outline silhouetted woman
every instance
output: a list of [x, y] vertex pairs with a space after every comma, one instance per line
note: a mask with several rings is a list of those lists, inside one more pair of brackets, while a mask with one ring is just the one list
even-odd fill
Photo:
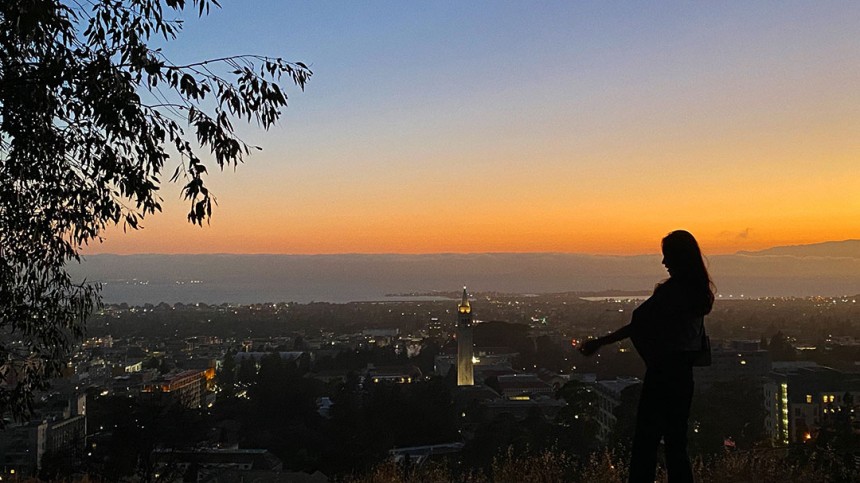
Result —
[[693, 392], [693, 361], [701, 346], [704, 328], [703, 317], [711, 311], [714, 299], [713, 287], [697, 242], [688, 231], [679, 230], [669, 233], [662, 241], [663, 263], [671, 277], [657, 285], [652, 295], [634, 310], [629, 324], [609, 335], [584, 342], [579, 350], [586, 355], [592, 355], [602, 346], [630, 337], [633, 344], [646, 364], [646, 371], [638, 408], [629, 477], [631, 483], [654, 482], [656, 469], [658, 446], [662, 437], [665, 444], [667, 470], [670, 483], [693, 482], [692, 470], [687, 452], [688, 419]]

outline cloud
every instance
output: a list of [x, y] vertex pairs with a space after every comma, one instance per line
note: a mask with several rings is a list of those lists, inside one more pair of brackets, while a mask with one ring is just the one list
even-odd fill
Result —
[[718, 235], [719, 238], [730, 238], [744, 240], [749, 238], [751, 230], [752, 229], [748, 227], [743, 230], [739, 232], [732, 231], [728, 230], [721, 231]]

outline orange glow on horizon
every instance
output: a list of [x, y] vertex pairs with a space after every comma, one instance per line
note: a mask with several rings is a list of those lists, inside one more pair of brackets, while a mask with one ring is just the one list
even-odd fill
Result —
[[357, 154], [352, 165], [325, 173], [314, 166], [335, 153], [305, 153], [309, 158], [286, 157], [267, 151], [233, 172], [213, 174], [209, 183], [219, 202], [209, 226], [197, 227], [184, 222], [187, 207], [177, 196], [179, 189], [174, 183], [163, 186], [164, 212], [145, 219], [142, 230], [125, 233], [115, 228], [105, 233], [106, 243], [88, 246], [83, 253], [274, 253], [285, 254], [491, 252], [557, 252], [625, 255], [658, 253], [660, 238], [673, 229], [685, 228], [695, 235], [707, 255], [781, 246], [860, 238], [860, 150], [849, 130], [811, 129], [799, 139], [795, 127], [753, 142], [748, 131], [738, 131], [730, 139], [710, 134], [713, 139], [676, 136], [663, 145], [645, 136], [632, 144], [599, 145], [589, 151], [565, 145], [565, 138], [549, 139], [538, 151], [530, 141], [504, 152], [496, 150], [417, 154], [412, 164], [402, 166], [397, 158], [363, 170], [365, 154]]
[[695, 235], [706, 255], [728, 254], [743, 250], [759, 250], [775, 246], [804, 244], [860, 238], [860, 227], [852, 220], [841, 220], [834, 228], [821, 219], [797, 217], [769, 229], [745, 228], [730, 231], [715, 223], [661, 223], [654, 221], [639, 223], [632, 221], [626, 226], [614, 226], [606, 220], [584, 217], [553, 225], [536, 218], [519, 223], [497, 218], [494, 223], [485, 218], [473, 223], [446, 219], [424, 219], [393, 216], [388, 220], [354, 220], [338, 223], [321, 220], [296, 220], [277, 232], [264, 220], [235, 223], [218, 218], [224, 213], [217, 212], [210, 226], [199, 227], [187, 225], [183, 220], [171, 220], [164, 214], [146, 221], [142, 230], [123, 233], [121, 229], [113, 229], [107, 233], [105, 243], [86, 247], [84, 254], [107, 253], [126, 254], [147, 253], [322, 254], [349, 253], [381, 253], [420, 254], [424, 253], [555, 252], [611, 255], [658, 254], [661, 237], [673, 229], [687, 229]]
[[[552, 2], [539, 8], [517, 1], [488, 13], [479, 8], [442, 4], [377, 6], [315, 3], [295, 12], [271, 1], [251, 10], [236, 2], [226, 2], [219, 17], [248, 26], [226, 50], [282, 52], [319, 66], [306, 90], [292, 94], [282, 122], [265, 132], [243, 123], [236, 134], [263, 149], [222, 174], [210, 160], [207, 185], [218, 201], [209, 227], [189, 226], [179, 184], [163, 184], [164, 212], [145, 219], [141, 231], [107, 230], [104, 243], [85, 247], [82, 253], [270, 253], [274, 254], [555, 252], [618, 255], [657, 254], [661, 238], [672, 229], [687, 229], [697, 237], [705, 255], [860, 238], [860, 88], [860, 44], [856, 40], [860, 3], [758, 5], [741, 2], [704, 2], [683, 7]], [[219, 29], [199, 27], [175, 44], [183, 55], [225, 50]], [[394, 20], [420, 21], [422, 36]], [[350, 8], [366, 22], [342, 22]], [[169, 160], [163, 173], [172, 173], [178, 161]]]

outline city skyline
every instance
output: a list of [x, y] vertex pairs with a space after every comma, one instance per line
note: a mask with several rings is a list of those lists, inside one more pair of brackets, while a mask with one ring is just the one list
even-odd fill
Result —
[[[179, 61], [255, 52], [308, 63], [315, 73], [305, 92], [290, 92], [290, 104], [281, 123], [269, 132], [242, 127], [239, 132], [249, 143], [263, 147], [235, 170], [211, 175], [209, 185], [219, 200], [209, 227], [198, 228], [185, 223], [186, 206], [175, 183], [163, 185], [164, 212], [146, 219], [141, 231], [108, 230], [105, 242], [87, 247], [84, 253], [321, 253], [554, 252], [625, 255], [658, 252], [660, 237], [680, 227], [695, 233], [707, 255], [860, 237], [860, 211], [857, 134], [860, 130], [860, 45], [860, 6], [843, 2], [727, 4], [550, 3], [546, 4], [441, 2], [425, 5], [255, 2], [253, 8], [227, 1], [203, 19], [189, 18], [178, 40], [164, 45], [166, 55]], [[224, 43], [225, 31], [242, 32]]]

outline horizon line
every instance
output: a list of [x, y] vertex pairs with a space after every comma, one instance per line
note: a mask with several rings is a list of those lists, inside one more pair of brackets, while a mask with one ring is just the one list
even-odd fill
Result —
[[[611, 253], [568, 252], [560, 251], [477, 251], [467, 252], [442, 251], [438, 252], [334, 252], [312, 253], [266, 252], [148, 252], [126, 253], [105, 252], [87, 253], [80, 254], [82, 258], [99, 255], [118, 256], [176, 256], [183, 255], [197, 256], [201, 255], [220, 256], [305, 256], [309, 257], [318, 256], [396, 256], [461, 255], [574, 255], [608, 257], [624, 257], [655, 256], [661, 254], [657, 251], [644, 253], [640, 252], [627, 254]], [[741, 255], [762, 252], [776, 248], [784, 248], [807, 247], [833, 243], [860, 242], [859, 238], [850, 238], [841, 240], [827, 240], [818, 242], [780, 245], [775, 245], [754, 250], [744, 250], [708, 252], [704, 253], [705, 258], [711, 256], [734, 255]]]
[[[220, 256], [224, 255], [235, 256], [304, 256], [308, 257], [321, 256], [420, 256], [443, 255], [579, 255], [586, 256], [619, 257], [659, 256], [659, 252], [627, 254], [548, 251], [524, 251], [520, 252], [512, 251], [459, 252], [446, 251], [442, 252], [337, 252], [315, 253], [241, 252], [152, 252], [124, 253], [104, 252], [81, 254], [82, 258], [101, 255], [116, 256], [179, 256], [184, 255], [197, 256], [201, 255]], [[713, 255], [737, 254], [737, 252], [731, 253], [714, 253]]]

